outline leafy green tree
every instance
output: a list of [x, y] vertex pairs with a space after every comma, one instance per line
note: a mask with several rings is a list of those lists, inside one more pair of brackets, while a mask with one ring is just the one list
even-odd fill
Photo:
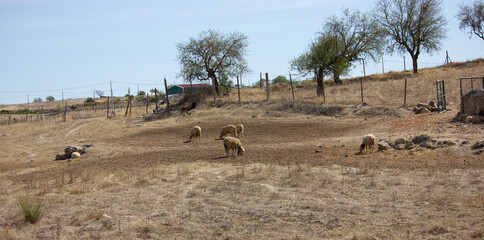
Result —
[[446, 21], [441, 8], [441, 0], [378, 0], [376, 3], [375, 14], [375, 18], [383, 28], [389, 42], [388, 50], [392, 52], [396, 50], [400, 52], [407, 52], [411, 55], [413, 64], [413, 70], [414, 74], [418, 73], [418, 58], [421, 52], [432, 52], [439, 49], [442, 41], [446, 36], [445, 28]]
[[93, 106], [97, 104], [95, 100], [94, 99], [89, 97], [90, 98], [86, 98], [86, 100], [84, 102], [84, 106]]
[[143, 96], [146, 95], [146, 92], [142, 90], [140, 90], [137, 95], [139, 96]]
[[278, 76], [272, 80], [273, 85], [274, 84], [281, 83], [289, 83], [289, 80], [284, 76], [278, 75], [280, 76]]
[[40, 98], [34, 98], [33, 102], [35, 103], [39, 103], [43, 101], [42, 98], [38, 97]]
[[48, 101], [55, 101], [55, 98], [52, 96], [47, 96], [46, 99]]
[[474, 34], [480, 38], [484, 40], [484, 1], [480, 0], [481, 1], [474, 1], [473, 6], [465, 5], [459, 5], [459, 12], [457, 17], [460, 22], [460, 29], [464, 31], [469, 28], [470, 35]]
[[382, 50], [384, 46], [384, 33], [375, 20], [370, 15], [356, 11], [352, 11], [345, 9], [342, 17], [333, 16], [328, 19], [323, 26], [323, 30], [320, 34], [325, 38], [335, 42], [330, 43], [334, 49], [332, 49], [334, 56], [332, 56], [331, 67], [334, 81], [339, 84], [342, 83], [339, 76], [346, 74], [354, 63], [359, 61], [363, 58], [369, 58], [375, 61], [382, 54]]
[[200, 32], [198, 39], [192, 38], [186, 43], [179, 43], [177, 46], [179, 52], [178, 59], [182, 67], [178, 75], [189, 82], [196, 80], [202, 81], [211, 80], [217, 94], [219, 94], [219, 81], [218, 76], [222, 75], [232, 77], [239, 73], [242, 69], [247, 69], [247, 64], [245, 59], [248, 43], [248, 38], [243, 33], [235, 32], [228, 34], [224, 34], [214, 30]]

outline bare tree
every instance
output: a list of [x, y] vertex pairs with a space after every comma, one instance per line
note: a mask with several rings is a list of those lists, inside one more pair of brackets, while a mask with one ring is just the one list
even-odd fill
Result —
[[391, 52], [397, 50], [401, 52], [407, 52], [411, 55], [413, 64], [413, 70], [415, 74], [418, 73], [418, 57], [422, 51], [430, 53], [440, 48], [441, 42], [446, 36], [445, 29], [446, 21], [442, 13], [441, 4], [441, 0], [379, 0], [376, 2], [375, 17], [382, 26], [389, 40], [389, 44], [388, 48]]
[[459, 13], [456, 17], [460, 22], [460, 29], [464, 31], [469, 28], [470, 35], [474, 34], [480, 38], [484, 40], [484, 1], [474, 1], [473, 6], [465, 5], [459, 5]]

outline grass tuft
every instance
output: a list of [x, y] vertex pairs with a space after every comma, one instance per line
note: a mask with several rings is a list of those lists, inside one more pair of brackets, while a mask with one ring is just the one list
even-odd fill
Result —
[[22, 212], [24, 216], [25, 219], [29, 222], [33, 224], [37, 223], [41, 219], [42, 215], [42, 207], [43, 205], [41, 200], [40, 200], [20, 199], [22, 200], [19, 200], [20, 207], [22, 208]]

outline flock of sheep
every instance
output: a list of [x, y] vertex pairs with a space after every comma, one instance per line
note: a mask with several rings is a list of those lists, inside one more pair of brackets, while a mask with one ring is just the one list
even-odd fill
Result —
[[[223, 139], [223, 143], [227, 157], [229, 157], [229, 151], [232, 150], [232, 156], [239, 155], [244, 155], [245, 151], [240, 140], [240, 138], [244, 132], [244, 126], [241, 124], [234, 125], [230, 124], [223, 127], [220, 133], [219, 139]], [[374, 135], [368, 134], [363, 137], [363, 140], [360, 146], [360, 154], [365, 150], [367, 154], [369, 148], [371, 153], [373, 152], [373, 148], [375, 144], [376, 139]], [[189, 141], [191, 141], [196, 139], [200, 140], [202, 132], [201, 127], [195, 126], [190, 130]], [[230, 134], [231, 136], [226, 136]]]
[[[219, 139], [223, 139], [223, 143], [227, 157], [229, 157], [229, 151], [232, 150], [232, 156], [239, 155], [244, 155], [245, 151], [239, 138], [244, 132], [244, 126], [241, 124], [234, 125], [230, 124], [223, 127], [219, 136]], [[191, 129], [189, 137], [189, 141], [191, 141], [198, 138], [200, 141], [202, 132], [201, 127], [195, 126]], [[226, 136], [230, 134], [231, 136]]]

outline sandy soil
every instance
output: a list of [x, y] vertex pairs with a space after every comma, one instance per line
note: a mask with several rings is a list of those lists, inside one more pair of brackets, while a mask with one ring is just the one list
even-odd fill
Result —
[[[0, 238], [5, 239], [281, 239], [482, 239], [484, 235], [484, 155], [470, 148], [474, 143], [483, 141], [484, 126], [450, 122], [457, 112], [451, 111], [441, 114], [414, 115], [406, 108], [391, 109], [354, 106], [331, 116], [304, 114], [286, 109], [280, 104], [271, 105], [244, 103], [215, 107], [204, 103], [189, 114], [176, 113], [165, 119], [145, 121], [139, 116], [108, 119], [102, 116], [65, 122], [25, 123], [0, 127]], [[358, 154], [362, 136], [370, 132], [378, 138], [393, 141], [399, 137], [411, 138], [425, 133], [438, 141], [451, 141], [456, 144], [432, 150], [416, 146], [410, 150]], [[222, 125], [244, 123], [245, 133], [241, 138], [247, 154], [236, 158], [226, 158], [221, 140], [216, 140]], [[42, 203], [42, 219], [36, 224], [26, 223], [18, 202], [22, 200]], [[61, 153], [66, 145], [94, 144], [81, 158], [67, 161], [53, 161], [56, 154]], [[187, 142], [190, 128], [195, 125], [202, 127], [201, 141]]]

